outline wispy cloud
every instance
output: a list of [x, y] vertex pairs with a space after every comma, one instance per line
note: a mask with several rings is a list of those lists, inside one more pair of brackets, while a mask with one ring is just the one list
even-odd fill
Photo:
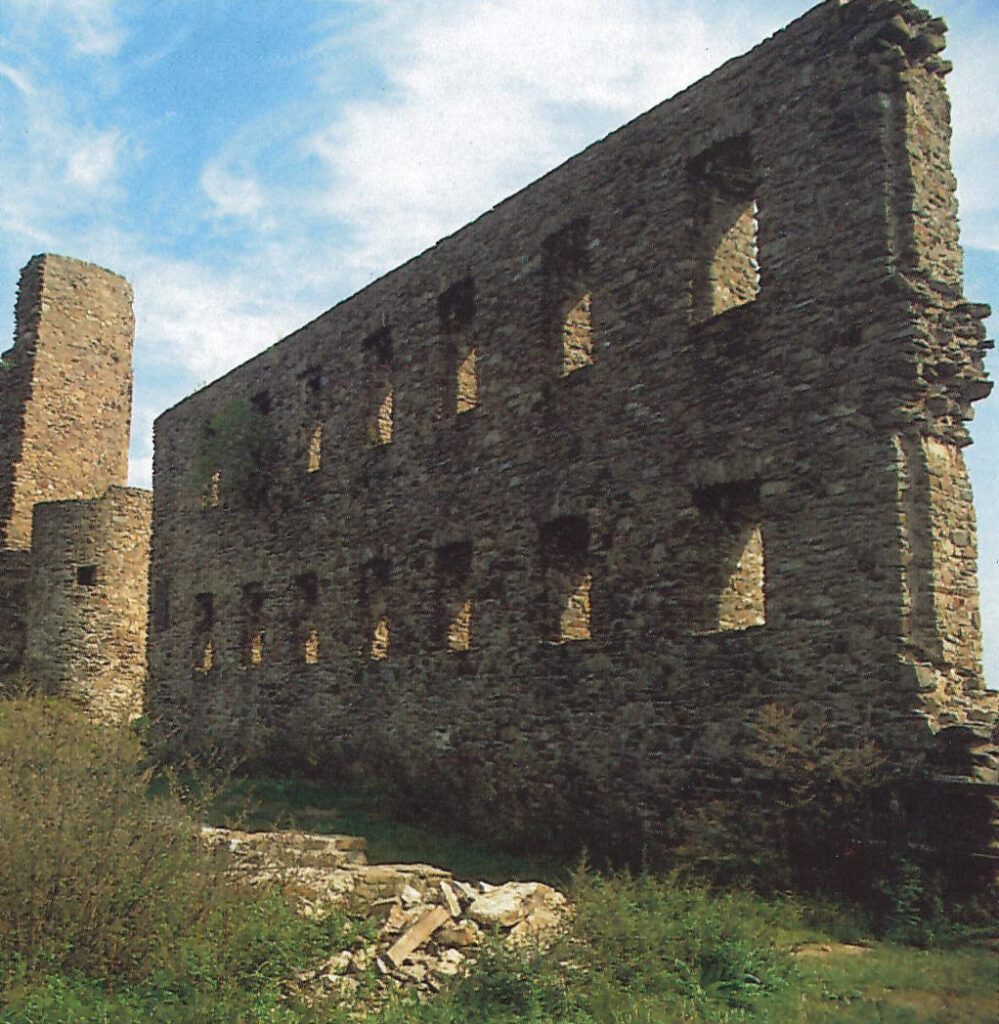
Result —
[[354, 259], [377, 270], [421, 249], [633, 115], [663, 99], [759, 38], [744, 25], [721, 40], [689, 3], [622, 0], [597, 5], [588, 0], [566, 0], [542, 5], [530, 0], [447, 0], [431, 5], [409, 0], [374, 0], [377, 16], [367, 22], [361, 41], [379, 63], [386, 87], [378, 96], [346, 105], [309, 137], [306, 147], [323, 161], [329, 176], [323, 196], [326, 212], [350, 226]]
[[117, 4], [112, 0], [3, 0], [22, 31], [36, 34], [41, 31], [64, 35], [73, 53], [88, 56], [114, 56], [120, 49], [127, 36], [117, 16]]
[[215, 162], [204, 168], [200, 180], [201, 188], [211, 203], [213, 216], [220, 217], [255, 218], [261, 213], [265, 200], [259, 183], [251, 177], [233, 174]]

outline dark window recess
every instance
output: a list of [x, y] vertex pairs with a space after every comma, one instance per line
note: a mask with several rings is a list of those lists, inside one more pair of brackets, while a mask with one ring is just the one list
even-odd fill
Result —
[[203, 592], [195, 595], [195, 617], [194, 668], [197, 673], [204, 674], [210, 672], [214, 664], [214, 645], [211, 633], [215, 623], [215, 615], [214, 594]]
[[312, 572], [307, 572], [297, 576], [295, 580], [296, 588], [300, 598], [304, 604], [311, 606], [316, 605], [318, 598], [318, 580], [316, 574]]
[[437, 631], [444, 649], [455, 651], [466, 651], [470, 649], [473, 605], [470, 589], [473, 549], [469, 542], [458, 542], [439, 548], [436, 557]]
[[394, 430], [394, 355], [392, 334], [390, 327], [384, 327], [370, 335], [363, 341], [364, 380], [367, 408], [365, 427], [365, 443], [367, 447], [376, 447], [391, 443]]
[[694, 250], [694, 272], [691, 287], [693, 321], [699, 322], [756, 299], [759, 291], [757, 180], [753, 165], [749, 136], [741, 135], [713, 146], [691, 162], [689, 168], [695, 206], [693, 246]]
[[468, 277], [455, 283], [438, 297], [438, 314], [443, 356], [443, 372], [441, 384], [440, 413], [445, 417], [465, 413], [478, 405], [478, 352], [472, 327], [476, 309], [476, 294], [474, 278]]
[[97, 584], [97, 565], [82, 565], [76, 567], [76, 582], [78, 586], [89, 587], [95, 587]]
[[391, 572], [389, 562], [384, 559], [373, 559], [362, 568], [361, 591], [362, 625], [365, 633], [362, 642], [362, 655], [372, 660], [383, 660], [387, 658], [389, 649], [389, 610], [388, 595]]
[[758, 485], [754, 482], [737, 482], [700, 489], [693, 497], [700, 513], [701, 553], [699, 568], [695, 585], [701, 589], [695, 592], [696, 602], [695, 615], [699, 620], [700, 632], [738, 631], [765, 624], [765, 548]]
[[196, 619], [195, 632], [199, 634], [209, 632], [215, 624], [214, 596], [210, 593], [197, 593], [195, 597], [195, 605]]
[[258, 581], [243, 585], [242, 606], [243, 622], [241, 652], [241, 664], [245, 667], [257, 667], [263, 662], [264, 634], [261, 620], [264, 603], [264, 595], [262, 586]]
[[589, 219], [585, 217], [575, 220], [546, 239], [542, 246], [543, 286], [544, 291], [542, 316], [550, 350], [557, 362], [559, 375], [563, 377], [594, 362], [592, 304], [590, 284]]
[[542, 525], [540, 532], [541, 561], [543, 580], [541, 600], [541, 640], [554, 643], [564, 643], [591, 639], [591, 593], [593, 578], [589, 548], [589, 529], [585, 518], [577, 516], [565, 516]]
[[270, 394], [268, 390], [263, 390], [254, 394], [251, 398], [251, 405], [255, 412], [263, 416], [269, 414], [272, 408], [272, 402]]

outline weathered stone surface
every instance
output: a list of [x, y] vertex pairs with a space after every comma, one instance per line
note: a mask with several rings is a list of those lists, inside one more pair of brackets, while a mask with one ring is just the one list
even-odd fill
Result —
[[0, 377], [0, 625], [0, 674], [9, 675], [25, 669], [28, 682], [47, 692], [74, 698], [96, 718], [121, 719], [139, 713], [144, 686], [151, 495], [126, 486], [131, 407], [133, 322], [131, 289], [124, 279], [104, 269], [57, 255], [33, 257], [22, 273], [17, 304], [15, 346], [3, 355]]
[[[453, 879], [447, 871], [422, 864], [367, 865], [363, 839], [346, 836], [321, 836], [298, 832], [248, 832], [206, 827], [202, 831], [204, 842], [229, 850], [231, 876], [247, 884], [277, 883], [296, 900], [301, 914], [325, 916], [334, 908], [345, 909], [354, 917], [381, 922], [376, 940], [360, 949], [333, 951], [321, 965], [298, 976], [293, 987], [311, 1001], [326, 997], [352, 1006], [363, 975], [376, 974], [382, 987], [374, 993], [375, 1001], [402, 984], [427, 994], [438, 990], [443, 980], [458, 974], [473, 962], [484, 933], [474, 921], [452, 915], [445, 892], [450, 889], [459, 904], [490, 896], [511, 895], [517, 911], [503, 916], [513, 927], [494, 921], [492, 925], [512, 944], [530, 942], [544, 949], [570, 921], [572, 909], [563, 895], [541, 883], [473, 884]], [[422, 897], [404, 908], [401, 892], [388, 898], [366, 895], [391, 879], [410, 878], [406, 886]], [[353, 1006], [361, 1014], [365, 1006]]]
[[443, 924], [451, 918], [447, 908], [436, 906], [425, 910], [415, 924], [411, 926], [387, 952], [387, 957], [397, 966], [401, 966], [404, 961], [417, 949]]
[[[165, 748], [216, 748], [389, 777], [414, 802], [493, 836], [636, 854], [661, 844], [675, 809], [743, 782], [754, 721], [772, 703], [821, 720], [830, 747], [875, 741], [901, 776], [925, 769], [942, 728], [997, 709], [982, 680], [974, 510], [962, 458], [973, 401], [985, 393], [983, 310], [964, 300], [944, 65], [934, 54], [943, 28], [906, 0], [823, 3], [765, 43], [635, 120], [157, 419], [151, 591], [169, 613], [151, 624], [150, 713]], [[252, 468], [209, 442], [237, 423], [250, 423], [263, 463]]]

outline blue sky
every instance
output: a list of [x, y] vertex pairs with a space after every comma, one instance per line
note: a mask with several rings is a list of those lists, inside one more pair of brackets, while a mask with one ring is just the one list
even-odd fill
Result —
[[[813, 5], [805, 0], [241, 0], [2, 0], [0, 24], [0, 332], [10, 339], [17, 274], [34, 252], [53, 251], [93, 261], [125, 275], [135, 287], [136, 333], [132, 482], [150, 484], [151, 422], [160, 411], [307, 321], [622, 123], [748, 48]], [[953, 158], [959, 181], [967, 295], [999, 308], [999, 191], [993, 187], [999, 154], [999, 4], [994, 0], [930, 0], [931, 9], [949, 20], [954, 128]], [[999, 397], [979, 404], [968, 458], [978, 507], [987, 677], [999, 686]]]

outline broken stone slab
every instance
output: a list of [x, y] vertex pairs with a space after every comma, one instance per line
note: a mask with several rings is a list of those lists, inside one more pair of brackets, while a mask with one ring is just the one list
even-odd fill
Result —
[[444, 907], [435, 906], [428, 909], [412, 927], [408, 929], [388, 951], [387, 956], [397, 968], [401, 966], [408, 956], [421, 946], [442, 924], [451, 919], [449, 912]]
[[451, 885], [446, 881], [440, 881], [440, 889], [444, 897], [445, 904], [450, 913], [453, 918], [460, 918], [462, 910], [461, 905], [455, 892]]
[[477, 945], [481, 940], [481, 929], [473, 922], [464, 920], [456, 922], [445, 922], [435, 934], [434, 939], [438, 946], [447, 948], [462, 949]]
[[550, 887], [538, 882], [511, 882], [480, 895], [469, 906], [467, 916], [478, 924], [488, 927], [510, 928], [545, 905], [555, 908], [563, 908], [566, 903], [565, 897]]

